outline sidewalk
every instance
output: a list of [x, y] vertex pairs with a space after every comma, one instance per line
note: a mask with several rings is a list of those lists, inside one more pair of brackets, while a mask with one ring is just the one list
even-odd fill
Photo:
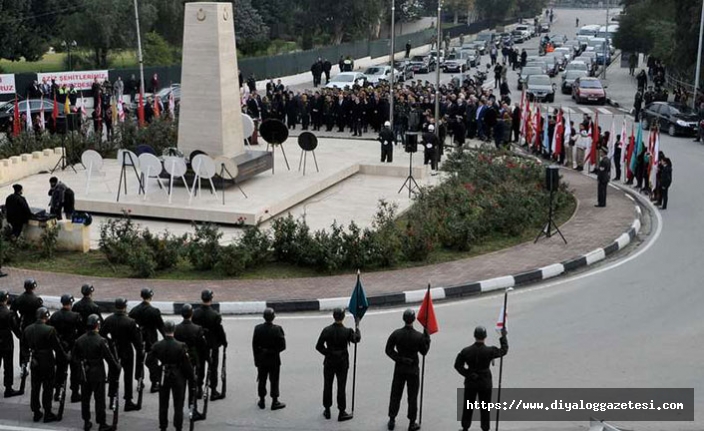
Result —
[[[446, 289], [436, 289], [436, 298], [468, 295], [544, 279], [602, 260], [608, 255], [625, 247], [636, 234], [640, 226], [640, 208], [621, 190], [609, 189], [608, 208], [595, 208], [596, 184], [591, 177], [569, 170], [562, 170], [563, 180], [568, 183], [578, 201], [577, 211], [572, 218], [560, 228], [569, 244], [564, 244], [559, 236], [540, 240], [536, 245], [531, 241], [511, 248], [467, 259], [416, 268], [362, 274], [362, 280], [372, 305], [386, 305], [420, 301], [428, 282]], [[355, 274], [326, 277], [264, 280], [176, 281], [121, 279], [90, 279], [86, 277], [6, 268], [10, 276], [0, 280], [0, 288], [8, 289], [13, 293], [21, 293], [24, 279], [35, 278], [39, 285], [38, 293], [48, 305], [55, 306], [59, 296], [65, 293], [71, 293], [78, 297], [80, 285], [90, 282], [96, 286], [95, 299], [110, 304], [114, 298], [122, 296], [131, 299], [130, 305], [135, 305], [142, 287], [149, 287], [155, 290], [155, 305], [167, 312], [175, 313], [183, 302], [198, 302], [200, 291], [206, 288], [214, 290], [222, 313], [249, 313], [258, 312], [268, 305], [275, 305], [278, 311], [319, 310], [346, 304], [355, 282]]]

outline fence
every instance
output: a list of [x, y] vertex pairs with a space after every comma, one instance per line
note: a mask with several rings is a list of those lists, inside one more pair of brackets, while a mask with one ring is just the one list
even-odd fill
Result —
[[614, 0], [557, 0], [553, 2], [553, 7], [557, 8], [580, 9], [605, 9], [606, 7], [607, 1], [609, 2], [610, 7], [620, 7], [620, 1]]

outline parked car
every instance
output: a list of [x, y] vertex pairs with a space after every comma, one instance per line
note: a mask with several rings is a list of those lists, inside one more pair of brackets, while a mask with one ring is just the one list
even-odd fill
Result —
[[481, 54], [485, 54], [487, 47], [491, 44], [495, 43], [495, 37], [496, 37], [495, 33], [488, 32], [486, 33], [480, 33], [476, 36], [475, 41], [476, 42], [480, 42], [484, 44], [480, 51]]
[[542, 70], [542, 74], [548, 74], [548, 65], [547, 61], [541, 61], [536, 61], [528, 62], [525, 67], [538, 67]]
[[413, 80], [415, 75], [409, 61], [395, 61], [394, 64], [395, 68], [398, 72], [398, 80], [402, 82], [409, 80]]
[[513, 45], [514, 41], [513, 40], [512, 34], [507, 32], [506, 32], [499, 34], [499, 41], [502, 47], [503, 46], [509, 46]]
[[586, 70], [574, 70], [568, 70], [563, 73], [562, 78], [561, 90], [562, 94], [571, 94], [572, 90], [572, 86], [574, 82], [577, 78], [585, 78], [589, 76]]
[[565, 72], [576, 70], [580, 71], [584, 71], [588, 76], [590, 69], [589, 64], [584, 61], [576, 60], [576, 59], [568, 63], [568, 64], [565, 69]]
[[431, 72], [435, 70], [437, 66], [434, 58], [420, 55], [416, 55], [411, 58], [409, 64], [412, 69], [414, 73], [426, 74]]
[[444, 50], [442, 48], [439, 52], [439, 60], [438, 58], [438, 54], [437, 50], [431, 50], [428, 55], [430, 57], [434, 59], [439, 66], [442, 66], [445, 60], [446, 55]]
[[524, 32], [519, 30], [513, 30], [511, 33], [512, 38], [514, 43], [518, 43], [516, 44], [523, 43], [526, 39], [526, 37]]
[[465, 71], [466, 67], [466, 63], [461, 60], [456, 54], [450, 54], [442, 65], [441, 67], [443, 72], [448, 73], [461, 73]]
[[548, 75], [531, 75], [527, 77], [526, 85], [526, 93], [530, 101], [543, 101], [549, 103], [555, 102], [555, 86]]
[[473, 50], [464, 50], [460, 51], [458, 55], [460, 59], [465, 62], [465, 70], [466, 70], [472, 67], [476, 67], [480, 61], [480, 57], [477, 51], [472, 49]]
[[[157, 94], [157, 96], [161, 101], [162, 106], [167, 107], [169, 102], [169, 98], [172, 92], [174, 96], [174, 101], [176, 109], [176, 114], [178, 114], [180, 103], [181, 89], [180, 84], [172, 84], [171, 86], [162, 88]], [[137, 112], [138, 104], [138, 99], [130, 102], [128, 109], [129, 112]], [[145, 101], [153, 97], [153, 93], [145, 93]]]
[[540, 29], [540, 33], [549, 33], [550, 29], [550, 25], [547, 23], [541, 23], [540, 26], [539, 31]]
[[586, 56], [582, 56], [575, 58], [574, 62], [575, 61], [578, 61], [583, 63], [587, 66], [587, 70], [590, 76], [594, 76], [596, 69], [596, 65], [593, 58]]
[[[45, 127], [53, 126], [52, 120], [53, 104], [53, 100], [45, 99], [29, 99], [31, 117], [41, 113], [43, 105], [45, 120]], [[13, 100], [0, 105], [0, 130], [4, 131], [7, 130], [13, 118], [15, 107], [14, 100]], [[59, 115], [57, 118], [56, 130], [62, 130], [65, 126], [65, 113], [63, 104], [58, 104], [58, 109]], [[26, 113], [26, 100], [21, 100], [19, 103], [20, 116]]]
[[570, 40], [565, 43], [563, 47], [571, 48], [572, 52], [572, 58], [576, 57], [581, 53], [582, 49], [581, 44], [579, 41], [575, 40]]
[[[386, 81], [390, 80], [391, 71], [391, 67], [387, 65], [382, 65], [380, 66], [372, 66], [367, 68], [364, 72], [367, 82], [371, 84], [377, 84], [381, 81]], [[395, 71], [395, 76], [397, 77], [401, 74], [397, 71]]]
[[594, 24], [596, 25], [586, 25], [580, 28], [581, 29], [577, 32], [578, 36], [595, 36], [599, 31], [602, 25], [598, 25]]
[[670, 136], [683, 135], [696, 135], [698, 131], [698, 117], [695, 111], [689, 107], [680, 103], [670, 102], [653, 102], [645, 107], [642, 114], [643, 127], [647, 129], [656, 125], [662, 130], [666, 130]]
[[581, 103], [595, 102], [602, 105], [606, 104], [606, 92], [600, 80], [592, 77], [582, 77], [577, 79], [573, 82], [572, 89], [572, 97], [578, 104]]
[[531, 38], [535, 36], [535, 28], [534, 26], [522, 25], [518, 25], [513, 29], [516, 30], [523, 31], [526, 36], [526, 40]]
[[562, 54], [565, 60], [565, 62], [564, 66], [565, 66], [570, 62], [573, 57], [573, 53], [574, 53], [573, 49], [570, 47], [565, 46], [557, 48], [556, 48], [554, 52]]
[[521, 71], [518, 78], [518, 84], [517, 86], [518, 90], [522, 90], [529, 76], [534, 75], [546, 75], [545, 71], [540, 67], [531, 67], [525, 66]]
[[363, 73], [359, 72], [342, 72], [335, 76], [330, 81], [326, 86], [326, 88], [339, 88], [352, 87], [356, 85], [364, 86], [366, 82], [366, 77]]
[[563, 45], [568, 40], [566, 36], [564, 35], [559, 34], [555, 34], [555, 35], [550, 36], [550, 40], [554, 47], [559, 47]]
[[544, 57], [545, 61], [547, 64], [547, 74], [551, 77], [555, 77], [559, 73], [561, 66], [562, 60], [559, 54], [555, 55], [550, 55], [554, 53], [550, 53]]

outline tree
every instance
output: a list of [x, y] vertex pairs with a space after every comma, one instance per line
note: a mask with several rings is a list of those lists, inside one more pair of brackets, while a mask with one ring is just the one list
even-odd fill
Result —
[[267, 42], [269, 33], [269, 29], [264, 23], [263, 19], [257, 11], [252, 5], [251, 0], [234, 0], [233, 7], [235, 18], [234, 22], [237, 40], [237, 47], [244, 53], [249, 53], [261, 48]]
[[501, 22], [507, 18], [514, 7], [516, 0], [476, 0], [476, 8], [482, 18], [490, 21], [493, 23]]
[[23, 0], [0, 0], [0, 57], [15, 61], [19, 61], [22, 57], [28, 61], [38, 61], [49, 48], [49, 40], [55, 36], [57, 31], [57, 15], [55, 11], [60, 8], [59, 0], [43, 0], [39, 1]]
[[174, 50], [163, 37], [155, 32], [150, 32], [145, 35], [143, 42], [144, 64], [147, 66], [171, 66], [177, 62], [174, 54]]

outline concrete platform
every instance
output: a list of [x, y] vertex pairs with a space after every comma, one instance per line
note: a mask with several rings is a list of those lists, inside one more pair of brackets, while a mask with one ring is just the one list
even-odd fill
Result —
[[[398, 146], [395, 152], [396, 160], [393, 164], [380, 164], [379, 159], [379, 143], [347, 140], [321, 139], [316, 154], [320, 172], [316, 172], [313, 158], [308, 153], [305, 177], [298, 169], [301, 150], [290, 141], [285, 147], [291, 169], [287, 171], [282, 152], [278, 148], [274, 154], [276, 168], [275, 175], [270, 171], [258, 175], [240, 184], [247, 198], [235, 187], [226, 187], [224, 206], [220, 180], [214, 179], [216, 194], [211, 193], [209, 181], [201, 182], [201, 193], [189, 203], [189, 196], [184, 187], [174, 187], [172, 203], [168, 203], [168, 197], [165, 189], [160, 189], [156, 179], [151, 179], [147, 187], [148, 196], [138, 194], [139, 188], [134, 172], [127, 168], [127, 193], [121, 192], [120, 201], [116, 201], [121, 168], [115, 160], [106, 160], [103, 169], [104, 176], [93, 177], [88, 193], [86, 193], [87, 174], [82, 169], [76, 174], [69, 170], [58, 175], [62, 181], [72, 187], [76, 195], [76, 209], [94, 214], [119, 215], [126, 210], [136, 217], [185, 222], [197, 221], [231, 225], [258, 225], [299, 205], [304, 205], [313, 197], [324, 191], [342, 183], [358, 174], [395, 178], [387, 183], [384, 194], [379, 189], [370, 188], [369, 193], [379, 193], [375, 200], [395, 194], [408, 174], [408, 157]], [[414, 176], [420, 183], [431, 179], [428, 168], [422, 165], [422, 155], [414, 155]], [[371, 215], [374, 211], [374, 207], [366, 209]], [[162, 183], [168, 188], [168, 180]], [[32, 177], [32, 182], [41, 176]], [[341, 193], [346, 194], [344, 186]]]

